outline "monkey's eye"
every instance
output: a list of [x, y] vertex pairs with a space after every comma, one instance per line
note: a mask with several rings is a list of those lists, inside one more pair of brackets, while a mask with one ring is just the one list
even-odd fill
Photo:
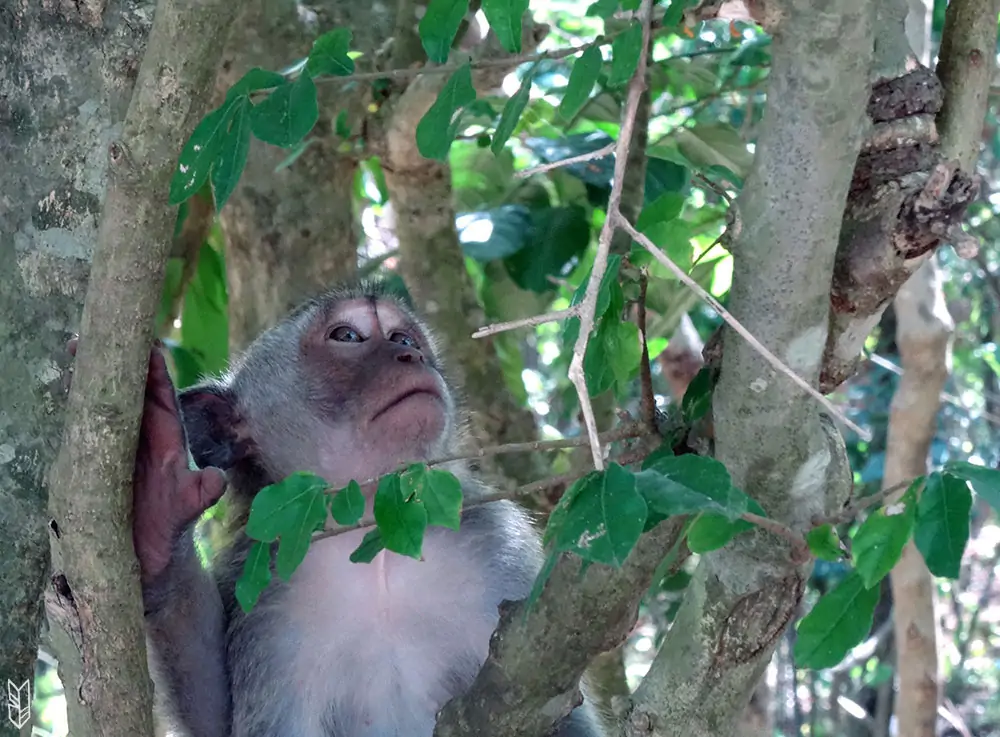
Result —
[[415, 339], [411, 336], [405, 333], [399, 332], [394, 332], [389, 337], [390, 341], [406, 346], [418, 349], [419, 347]]
[[328, 332], [328, 339], [340, 342], [359, 343], [365, 340], [357, 331], [350, 327], [346, 326], [339, 326]]

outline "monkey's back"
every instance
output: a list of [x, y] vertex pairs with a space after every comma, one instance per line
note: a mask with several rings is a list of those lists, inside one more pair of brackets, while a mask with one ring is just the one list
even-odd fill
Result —
[[233, 737], [431, 737], [436, 713], [449, 700], [469, 687], [487, 654], [490, 637], [496, 626], [500, 601], [526, 597], [542, 562], [539, 541], [524, 513], [511, 502], [498, 502], [466, 510], [459, 532], [430, 527], [424, 541], [422, 562], [383, 551], [371, 564], [353, 564], [348, 559], [365, 532], [355, 531], [317, 542], [289, 583], [272, 583], [249, 616], [242, 613], [231, 594], [247, 546], [244, 538], [220, 564], [221, 586], [229, 610], [228, 659], [233, 699]]

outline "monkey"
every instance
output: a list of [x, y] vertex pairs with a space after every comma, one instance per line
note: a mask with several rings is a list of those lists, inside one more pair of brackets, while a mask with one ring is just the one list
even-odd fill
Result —
[[[303, 562], [286, 583], [274, 576], [248, 615], [235, 598], [235, 584], [252, 543], [244, 530], [253, 498], [262, 488], [300, 470], [317, 473], [334, 489], [384, 475], [407, 463], [442, 457], [460, 446], [465, 424], [434, 337], [407, 302], [381, 281], [341, 286], [303, 303], [276, 326], [262, 333], [223, 374], [176, 393], [159, 349], [151, 353], [133, 484], [133, 539], [139, 563], [150, 661], [157, 702], [175, 728], [192, 737], [431, 737], [440, 708], [468, 689], [486, 658], [502, 601], [526, 598], [542, 565], [541, 543], [527, 513], [513, 501], [495, 501], [464, 508], [459, 529], [427, 528], [420, 561], [383, 550], [368, 564], [348, 560], [366, 531], [359, 529], [313, 541]], [[194, 547], [194, 524], [225, 492], [227, 541], [206, 568]], [[556, 737], [600, 737], [603, 731], [594, 705], [586, 698], [553, 728]], [[460, 461], [445, 466], [461, 480], [465, 503], [477, 501], [491, 490]], [[363, 486], [367, 513], [371, 512], [375, 484]]]

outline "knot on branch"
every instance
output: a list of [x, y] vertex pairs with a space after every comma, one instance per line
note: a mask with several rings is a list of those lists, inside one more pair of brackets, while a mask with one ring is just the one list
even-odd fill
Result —
[[758, 589], [738, 599], [726, 619], [716, 647], [713, 659], [713, 669], [720, 670], [752, 662], [773, 645], [784, 631], [787, 624], [795, 615], [804, 592], [805, 580], [799, 572], [793, 572]]

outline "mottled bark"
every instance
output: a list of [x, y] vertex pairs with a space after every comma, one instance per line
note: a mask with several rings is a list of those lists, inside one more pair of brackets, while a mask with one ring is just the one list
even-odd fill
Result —
[[142, 602], [131, 532], [131, 494], [135, 451], [155, 316], [176, 215], [166, 200], [177, 153], [208, 105], [210, 85], [220, 54], [219, 38], [228, 29], [239, 3], [231, 0], [160, 0], [123, 126], [108, 146], [107, 193], [102, 209], [67, 409], [67, 421], [60, 452], [51, 472], [53, 582], [50, 618], [67, 632], [80, 652], [80, 678], [66, 684], [73, 735], [144, 735], [152, 733], [152, 691], [146, 663]]
[[[126, 112], [152, 18], [152, 2], [121, 1], [71, 4], [0, 2], [0, 161], [4, 161], [0, 189], [0, 386], [0, 538], [6, 542], [0, 565], [0, 677], [18, 683], [32, 679], [44, 589], [49, 567], [47, 472], [58, 449], [65, 403], [64, 370], [68, 362], [64, 343], [78, 325], [105, 188], [108, 146], [117, 135]], [[0, 720], [0, 734], [17, 734], [5, 717]]]
[[[467, 271], [456, 230], [450, 167], [444, 163], [423, 158], [417, 149], [414, 132], [421, 117], [429, 109], [447, 78], [443, 75], [427, 75], [414, 80], [389, 104], [379, 125], [384, 126], [384, 166], [393, 206], [403, 276], [418, 309], [425, 315], [446, 346], [452, 363], [446, 368], [459, 386], [471, 418], [471, 433], [476, 444], [484, 445], [523, 441], [535, 437], [536, 427], [530, 411], [519, 407], [506, 387], [491, 338], [472, 340], [471, 333], [486, 322]], [[536, 458], [529, 454], [500, 456], [493, 460], [502, 474], [521, 483], [538, 479], [543, 469]], [[478, 89], [488, 89], [497, 85], [507, 70], [499, 68], [473, 76]], [[531, 24], [526, 24], [524, 47], [529, 50], [540, 41], [530, 35]], [[496, 54], [495, 44], [486, 43], [480, 53], [490, 56]], [[414, 61], [397, 57], [393, 63], [402, 67]]]
[[[883, 486], [888, 487], [926, 473], [930, 446], [935, 436], [940, 397], [950, 369], [950, 345], [953, 323], [944, 299], [939, 271], [931, 259], [900, 290], [894, 302], [897, 316], [896, 339], [904, 372], [891, 405]], [[954, 0], [948, 8], [938, 73], [946, 92], [945, 103], [937, 120], [941, 135], [941, 153], [971, 171], [978, 155], [990, 78], [994, 67], [995, 23], [1000, 6], [996, 0]], [[935, 583], [920, 553], [911, 540], [892, 574], [897, 661], [898, 691], [895, 708], [899, 733], [914, 737], [935, 737], [942, 684], [938, 647], [938, 620], [935, 614]]]
[[[736, 264], [730, 302], [732, 313], [765, 345], [776, 351], [793, 370], [811, 382], [818, 382], [828, 325], [828, 297], [844, 202], [861, 142], [873, 37], [874, 4], [865, 0], [831, 4], [806, 0], [768, 4], [774, 42], [768, 104], [752, 170], [738, 202], [743, 227], [732, 248]], [[807, 570], [791, 567], [785, 547], [769, 534], [760, 531], [735, 539], [726, 549], [703, 556], [673, 626], [636, 696], [632, 724], [650, 723], [656, 736], [713, 737], [731, 734], [783, 631], [794, 617], [804, 589]], [[713, 400], [716, 457], [727, 466], [735, 485], [759, 501], [769, 515], [799, 530], [838, 501], [850, 486], [850, 471], [840, 434], [821, 418], [817, 404], [779, 375], [754, 348], [726, 329], [720, 379]]]
[[[246, 169], [236, 190], [220, 214], [227, 241], [227, 281], [230, 310], [230, 343], [235, 351], [242, 348], [304, 298], [324, 290], [333, 283], [355, 275], [360, 234], [351, 198], [357, 161], [337, 152], [342, 141], [332, 132], [338, 112], [346, 110], [353, 135], [361, 132], [368, 86], [356, 84], [349, 92], [336, 80], [319, 83], [320, 119], [309, 138], [313, 141], [292, 165], [275, 171], [291, 152], [253, 140]], [[220, 100], [227, 87], [253, 66], [279, 70], [308, 55], [314, 38], [338, 26], [353, 30], [352, 48], [364, 52], [358, 66], [371, 70], [376, 50], [391, 33], [393, 19], [389, 3], [357, 3], [350, 0], [320, 0], [305, 8], [292, 0], [252, 0], [238, 21], [227, 45], [217, 90]]]

